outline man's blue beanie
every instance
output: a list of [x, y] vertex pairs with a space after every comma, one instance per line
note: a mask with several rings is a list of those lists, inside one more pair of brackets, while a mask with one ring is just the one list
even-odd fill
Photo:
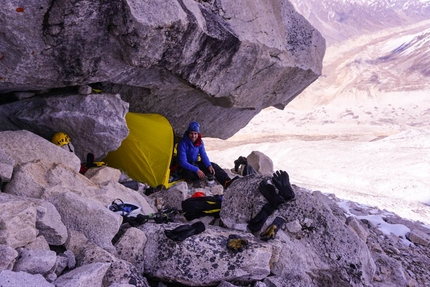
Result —
[[195, 122], [191, 122], [188, 127], [188, 132], [194, 131], [200, 133], [200, 127], [199, 123]]

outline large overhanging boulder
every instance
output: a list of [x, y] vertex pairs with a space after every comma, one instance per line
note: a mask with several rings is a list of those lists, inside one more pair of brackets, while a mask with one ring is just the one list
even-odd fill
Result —
[[106, 1], [96, 0], [70, 1], [60, 0], [56, 1], [40, 0], [26, 3], [10, 0], [0, 12], [0, 94], [0, 101], [10, 101], [17, 92], [35, 92], [90, 84], [107, 92], [119, 92], [124, 100], [130, 103], [130, 111], [161, 113], [172, 122], [175, 131], [182, 133], [190, 120], [198, 120], [204, 127], [205, 135], [227, 138], [243, 127], [263, 108], [270, 106], [282, 108], [286, 105], [321, 74], [323, 57], [325, 52], [325, 41], [321, 34], [296, 12], [288, 1], [273, 0], [269, 1], [256, 0], [212, 1], [173, 0], [165, 1]]

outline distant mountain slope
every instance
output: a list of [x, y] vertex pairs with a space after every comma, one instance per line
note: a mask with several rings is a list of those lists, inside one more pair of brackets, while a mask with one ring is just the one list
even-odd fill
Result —
[[316, 28], [321, 32], [326, 39], [328, 45], [341, 42], [351, 37], [365, 34], [392, 27], [408, 25], [425, 20], [430, 19], [430, 0], [388, 0], [384, 1], [380, 0], [322, 0], [318, 1], [310, 0], [290, 0], [296, 10], [300, 13]]
[[[338, 41], [328, 46], [324, 58], [322, 75], [281, 111], [274, 108], [268, 108], [255, 117], [239, 134], [240, 138], [253, 137], [261, 133], [266, 133], [262, 140], [269, 140], [269, 136], [277, 141], [284, 137], [288, 138], [295, 137], [306, 140], [333, 138], [345, 140], [375, 140], [413, 128], [430, 128], [430, 0], [422, 1], [381, 1], [323, 0], [319, 1], [291, 0], [299, 11], [303, 15], [327, 38]], [[274, 127], [269, 118], [276, 118], [283, 125]], [[343, 19], [332, 15], [340, 15], [345, 11]]]
[[317, 105], [326, 105], [335, 99], [339, 101], [357, 101], [361, 98], [364, 102], [369, 98], [380, 97], [382, 93], [393, 92], [400, 92], [430, 90], [430, 21], [424, 21], [407, 27], [395, 28], [344, 41], [342, 44], [331, 46], [327, 51], [323, 66], [323, 75], [294, 100], [291, 104], [295, 105], [299, 104], [312, 106]]
[[[348, 140], [371, 140], [380, 138], [413, 128], [430, 128], [430, 19], [405, 26], [392, 27], [350, 38], [339, 43], [328, 46], [324, 59], [322, 76], [307, 88], [281, 111], [271, 108], [265, 110], [252, 120], [241, 132], [242, 136], [266, 132], [277, 138], [284, 135], [289, 138], [293, 136], [306, 137], [310, 139], [333, 138]], [[271, 116], [283, 123], [281, 131], [273, 128], [271, 122], [266, 120]]]
[[382, 93], [430, 90], [430, 0], [322, 0], [318, 1], [308, 0], [291, 0], [296, 9], [315, 27], [321, 32], [326, 39], [328, 44], [323, 64], [323, 75], [297, 97], [289, 106], [310, 109], [315, 106], [328, 105], [334, 101], [338, 105], [366, 102], [370, 98], [378, 98], [383, 97]]

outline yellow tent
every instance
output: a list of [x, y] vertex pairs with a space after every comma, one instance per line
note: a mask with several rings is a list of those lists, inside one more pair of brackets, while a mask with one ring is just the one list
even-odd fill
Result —
[[120, 169], [133, 179], [148, 184], [152, 187], [156, 187], [161, 184], [169, 188], [170, 165], [172, 156], [174, 140], [174, 133], [170, 124], [166, 118], [158, 114], [142, 114], [130, 112], [126, 114], [126, 120], [129, 130], [129, 134], [123, 141], [117, 150], [109, 153], [103, 161], [109, 166]]

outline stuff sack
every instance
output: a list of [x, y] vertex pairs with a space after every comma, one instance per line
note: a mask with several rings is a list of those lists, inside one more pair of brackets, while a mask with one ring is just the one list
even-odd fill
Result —
[[189, 221], [200, 217], [207, 216], [212, 216], [218, 218], [220, 213], [221, 208], [221, 204], [222, 198], [219, 196], [207, 196], [203, 197], [199, 197], [191, 198], [182, 201], [182, 210], [185, 217]]

